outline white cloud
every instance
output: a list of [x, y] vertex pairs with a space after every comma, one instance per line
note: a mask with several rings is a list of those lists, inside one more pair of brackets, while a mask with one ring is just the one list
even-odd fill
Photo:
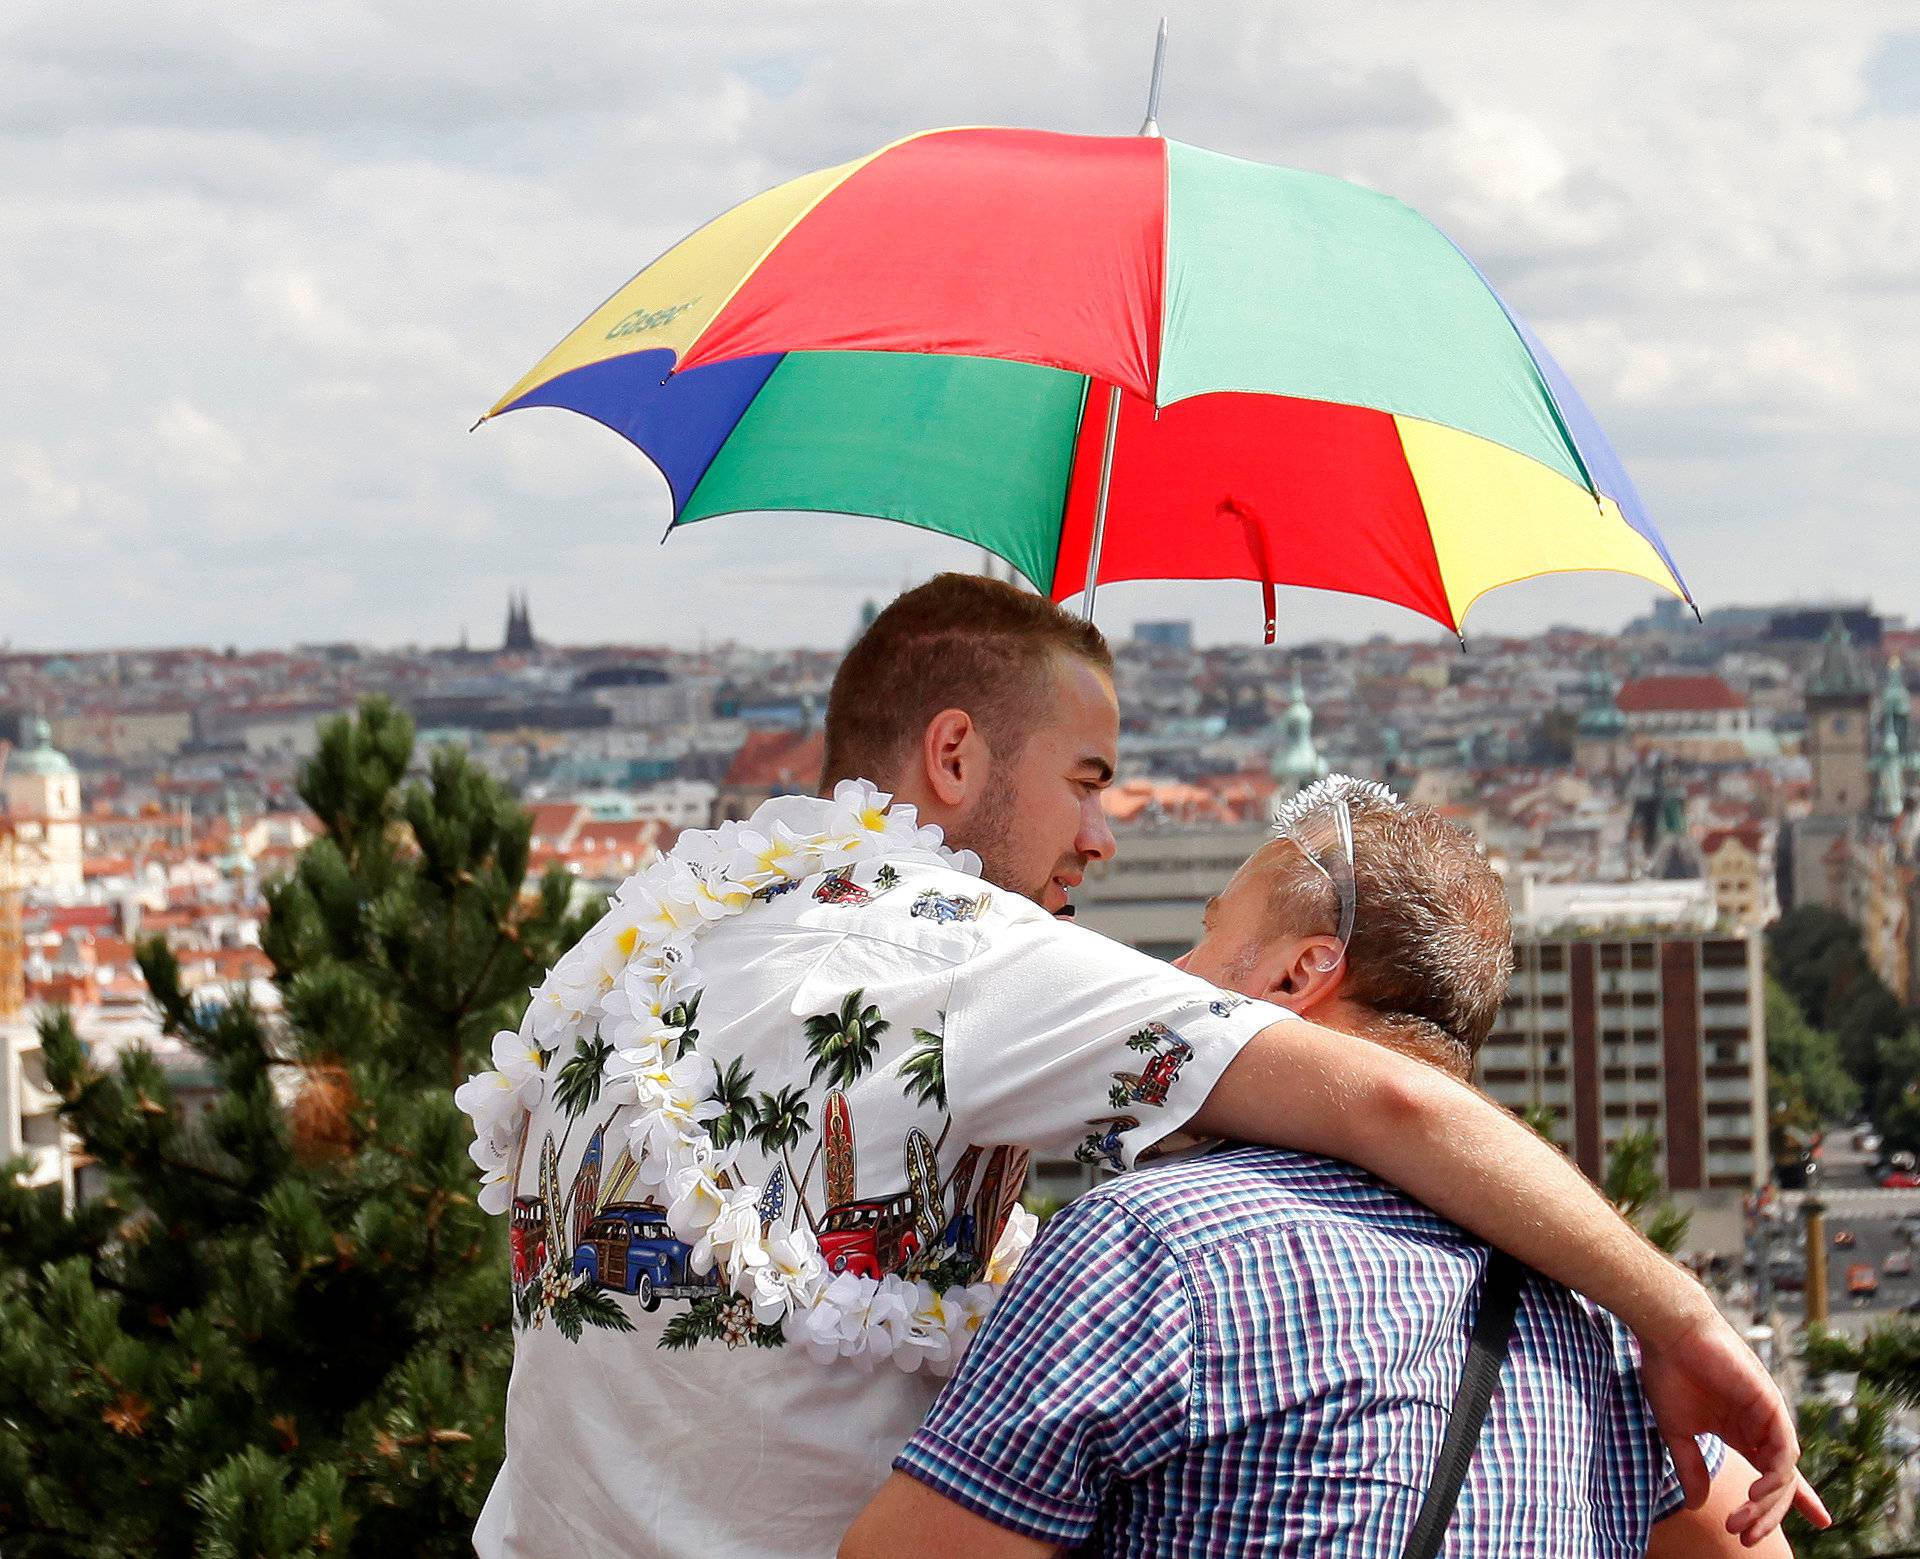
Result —
[[[0, 501], [9, 547], [0, 637], [41, 644], [168, 639], [263, 642], [346, 634], [395, 641], [490, 634], [507, 587], [529, 586], [542, 632], [569, 639], [740, 634], [762, 642], [837, 641], [863, 596], [974, 554], [955, 543], [869, 522], [788, 516], [704, 523], [660, 547], [665, 487], [633, 449], [582, 419], [528, 413], [467, 435], [476, 414], [606, 292], [682, 233], [754, 190], [933, 123], [1007, 122], [1124, 133], [1138, 122], [1157, 6], [1000, 0], [947, 10], [872, 0], [787, 0], [676, 9], [563, 0], [511, 14], [420, 3], [248, 8], [207, 0], [13, 6], [0, 23], [0, 282], [16, 368], [0, 391]], [[1578, 12], [1504, 0], [1358, 1], [1341, 9], [1194, 5], [1175, 16], [1161, 120], [1170, 134], [1228, 151], [1348, 175], [1403, 196], [1452, 232], [1547, 338], [1612, 434], [1702, 597], [1871, 589], [1892, 610], [1920, 609], [1920, 564], [1905, 555], [1920, 401], [1918, 119], [1897, 92], [1899, 5], [1744, 6], [1636, 1]], [[1474, 617], [1487, 630], [1635, 610], [1640, 587], [1588, 580], [1505, 591]], [[1237, 638], [1258, 631], [1250, 588], [1139, 586], [1111, 591], [1112, 621], [1190, 611]], [[1420, 629], [1416, 618], [1323, 595], [1289, 602], [1299, 631]]]

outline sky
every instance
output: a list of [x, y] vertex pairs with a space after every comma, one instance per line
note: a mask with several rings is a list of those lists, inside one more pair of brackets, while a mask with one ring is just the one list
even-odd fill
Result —
[[[665, 484], [635, 448], [581, 417], [537, 409], [468, 430], [476, 417], [603, 297], [694, 226], [756, 191], [931, 125], [1001, 123], [1092, 133], [1132, 133], [1141, 118], [1159, 4], [1087, 0], [938, 7], [857, 0], [672, 6], [566, 0], [508, 6], [168, 0], [11, 1], [0, 17], [0, 590], [0, 644], [29, 648], [356, 640], [385, 645], [496, 641], [510, 590], [526, 589], [541, 637], [561, 642], [841, 644], [863, 600], [979, 558], [974, 548], [877, 521], [792, 514], [707, 521], [659, 544], [670, 513]], [[1607, 429], [1701, 604], [1870, 597], [1884, 610], [1920, 617], [1920, 19], [1902, 0], [1829, 4], [1672, 0], [1574, 8], [1489, 0], [1349, 0], [1337, 7], [1236, 2], [1174, 8], [1160, 119], [1167, 134], [1214, 149], [1354, 179], [1402, 197], [1453, 235], [1551, 347]], [[1468, 635], [1617, 625], [1649, 603], [1644, 583], [1587, 575], [1515, 585], [1480, 602]], [[1261, 628], [1255, 586], [1139, 584], [1103, 589], [1098, 620], [1112, 633], [1143, 617], [1191, 617], [1203, 642], [1252, 641]], [[1440, 634], [1413, 613], [1335, 595], [1283, 591], [1282, 639]]]

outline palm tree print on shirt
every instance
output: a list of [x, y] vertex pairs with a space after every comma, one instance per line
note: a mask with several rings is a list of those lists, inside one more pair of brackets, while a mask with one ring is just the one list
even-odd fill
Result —
[[864, 988], [849, 992], [837, 1012], [817, 1015], [805, 1020], [808, 1051], [814, 1062], [809, 1083], [826, 1076], [831, 1087], [847, 1088], [872, 1067], [882, 1037], [892, 1026], [873, 1005], [863, 1006]]
[[775, 1094], [761, 1092], [753, 1106], [755, 1119], [748, 1131], [749, 1138], [765, 1153], [780, 1155], [789, 1182], [794, 1188], [799, 1209], [810, 1227], [817, 1235], [817, 1226], [807, 1199], [804, 1181], [795, 1175], [789, 1154], [791, 1149], [807, 1137], [811, 1128], [808, 1105], [802, 1089], [785, 1085]]

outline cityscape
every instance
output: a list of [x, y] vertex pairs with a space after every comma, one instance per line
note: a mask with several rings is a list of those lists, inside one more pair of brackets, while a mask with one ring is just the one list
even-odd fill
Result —
[[[1663, 1189], [1693, 1214], [1692, 1252], [1737, 1265], [1760, 1210], [1753, 1203], [1777, 1155], [1792, 1186], [1805, 1176], [1768, 1113], [1764, 939], [1784, 910], [1821, 905], [1851, 920], [1877, 975], [1903, 1005], [1920, 986], [1915, 839], [1920, 826], [1920, 757], [1903, 665], [1920, 633], [1863, 605], [1722, 609], [1698, 623], [1666, 600], [1615, 638], [1571, 630], [1455, 646], [1390, 641], [1196, 650], [1188, 621], [1141, 622], [1117, 649], [1122, 768], [1105, 801], [1121, 847], [1080, 889], [1080, 921], [1164, 958], [1192, 945], [1201, 907], [1262, 834], [1274, 803], [1332, 769], [1378, 779], [1472, 831], [1507, 882], [1518, 938], [1508, 1016], [1480, 1056], [1480, 1081], [1502, 1104], [1549, 1114], [1557, 1139], [1596, 1177], [1624, 1133], [1651, 1131]], [[33, 1152], [42, 1178], [74, 1184], [85, 1172], [59, 1135], [34, 1067], [34, 1011], [65, 1005], [96, 1048], [165, 1047], [132, 954], [138, 937], [165, 935], [194, 987], [274, 998], [260, 944], [264, 888], [317, 832], [295, 789], [322, 725], [380, 693], [411, 715], [423, 752], [451, 744], [512, 789], [532, 811], [532, 872], [563, 870], [579, 903], [599, 902], [685, 830], [747, 815], [766, 796], [812, 789], [822, 761], [821, 717], [837, 658], [832, 652], [557, 645], [538, 634], [530, 601], [515, 595], [498, 645], [398, 651], [335, 643], [248, 654], [194, 648], [0, 656], [0, 700], [16, 733], [2, 754], [10, 891], [0, 923], [0, 1013], [8, 1043], [6, 1148]], [[1897, 1261], [1870, 1302], [1834, 1305], [1843, 1321], [1904, 1303], [1908, 1277]], [[1880, 1221], [1920, 1208], [1920, 1194], [1891, 1190], [1846, 1204]], [[1043, 1168], [1047, 1190], [1077, 1188], [1079, 1165]]]

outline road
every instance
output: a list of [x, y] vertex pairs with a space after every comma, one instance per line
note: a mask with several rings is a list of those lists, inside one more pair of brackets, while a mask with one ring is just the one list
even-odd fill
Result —
[[[1828, 1256], [1829, 1324], [1833, 1330], [1856, 1336], [1897, 1314], [1905, 1305], [1920, 1298], [1920, 1276], [1888, 1276], [1883, 1269], [1888, 1254], [1906, 1250], [1920, 1267], [1920, 1247], [1910, 1243], [1910, 1237], [1920, 1237], [1920, 1225], [1902, 1225], [1903, 1216], [1920, 1213], [1920, 1190], [1881, 1190], [1871, 1181], [1867, 1156], [1853, 1150], [1842, 1132], [1831, 1134], [1822, 1155], [1821, 1184], [1817, 1192], [1783, 1192], [1779, 1199], [1780, 1219], [1773, 1227], [1772, 1247], [1775, 1258], [1789, 1252], [1796, 1260], [1804, 1258], [1801, 1204], [1811, 1194], [1825, 1205]], [[1879, 1291], [1869, 1299], [1857, 1299], [1848, 1293], [1846, 1281], [1849, 1266], [1869, 1262], [1879, 1278]], [[1802, 1294], [1777, 1293], [1783, 1318], [1796, 1323], [1804, 1312]], [[1833, 1243], [1844, 1232], [1855, 1238], [1851, 1248]]]

